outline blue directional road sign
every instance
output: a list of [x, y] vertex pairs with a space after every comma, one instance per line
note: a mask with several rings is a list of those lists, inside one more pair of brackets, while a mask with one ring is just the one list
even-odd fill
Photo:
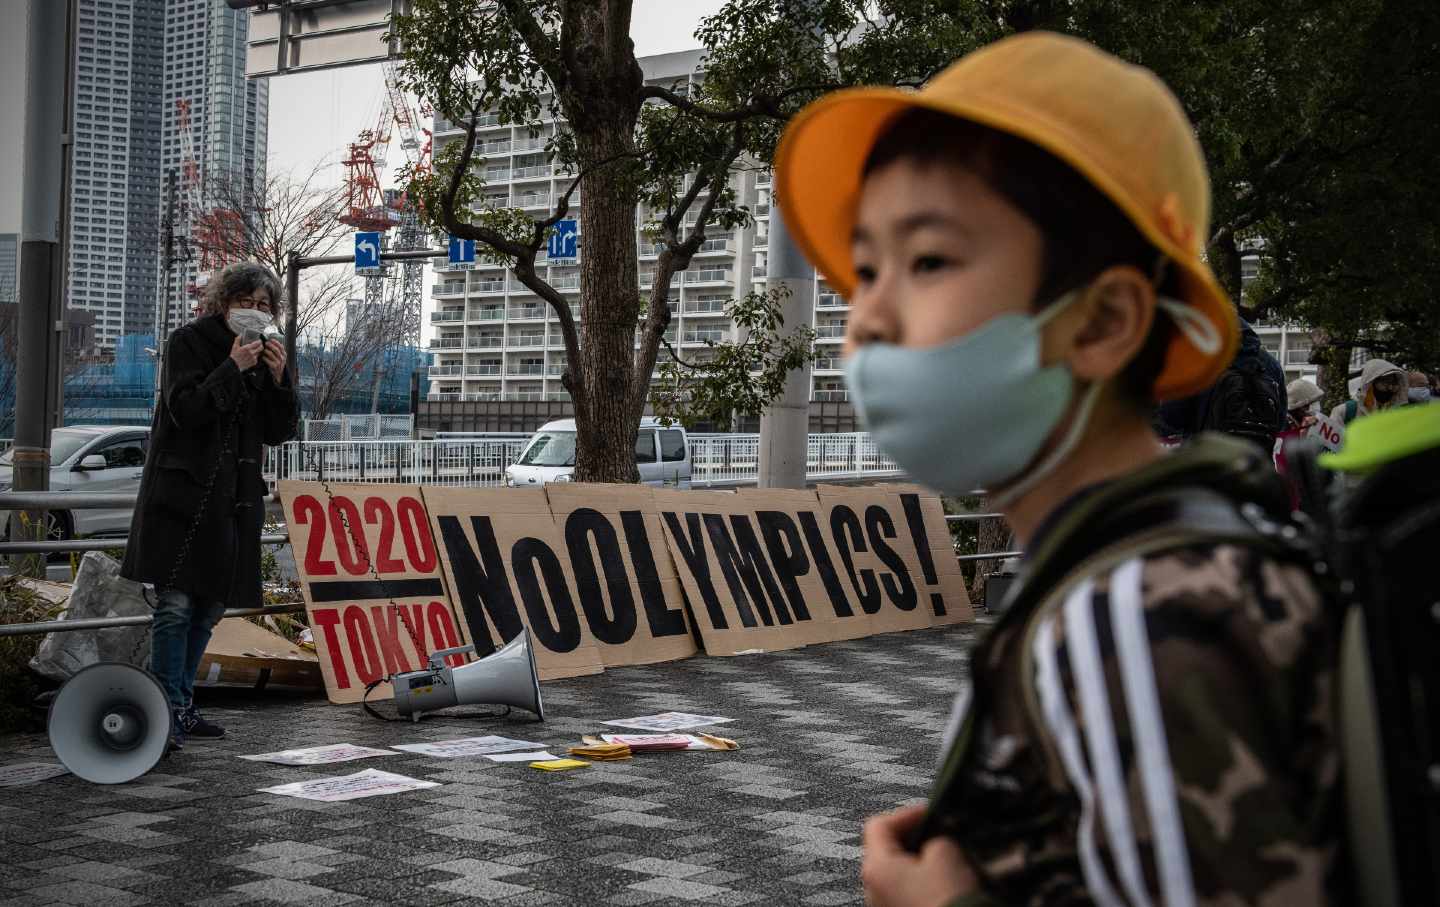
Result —
[[574, 219], [565, 219], [556, 223], [549, 239], [548, 256], [552, 259], [573, 259], [578, 257], [578, 221]]
[[380, 263], [381, 241], [381, 234], [377, 231], [372, 232], [358, 232], [354, 233], [355, 241], [355, 273], [361, 275], [384, 273]]
[[452, 269], [465, 269], [473, 266], [475, 262], [475, 241], [451, 236], [449, 240], [448, 253], [448, 263]]

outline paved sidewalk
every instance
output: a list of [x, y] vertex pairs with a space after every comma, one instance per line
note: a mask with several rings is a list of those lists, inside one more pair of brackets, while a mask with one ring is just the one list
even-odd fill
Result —
[[[354, 706], [332, 706], [320, 699], [218, 693], [200, 702], [207, 715], [230, 729], [225, 742], [191, 745], [135, 784], [95, 787], [68, 776], [25, 787], [0, 789], [0, 905], [81, 904], [104, 907], [149, 903], [441, 904], [475, 899], [512, 905], [769, 904], [858, 905], [859, 831], [864, 816], [926, 794], [953, 691], [968, 673], [967, 652], [984, 627], [972, 626], [887, 635], [767, 655], [693, 659], [544, 684], [548, 723], [470, 718], [381, 723]], [[659, 753], [559, 774], [481, 760], [442, 760], [404, 753], [334, 765], [300, 768], [242, 761], [239, 755], [339, 742], [376, 746], [495, 733], [567, 747], [608, 720], [670, 710], [734, 717], [716, 730], [741, 742], [740, 751]], [[373, 768], [441, 783], [428, 790], [329, 804], [259, 793], [256, 788]], [[0, 763], [54, 760], [43, 735], [0, 736]]]

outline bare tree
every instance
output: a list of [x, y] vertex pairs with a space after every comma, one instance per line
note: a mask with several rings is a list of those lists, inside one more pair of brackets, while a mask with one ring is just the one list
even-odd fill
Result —
[[306, 343], [299, 353], [303, 365], [300, 389], [304, 408], [311, 418], [326, 419], [347, 396], [368, 392], [373, 396], [373, 384], [383, 357], [396, 346], [397, 326], [414, 315], [407, 311], [399, 293], [385, 293], [378, 303], [353, 300], [346, 306], [333, 305], [317, 313], [306, 332]]
[[[201, 257], [219, 261], [251, 260], [267, 266], [286, 282], [291, 256], [310, 257], [334, 254], [348, 236], [349, 228], [337, 220], [345, 201], [344, 187], [334, 169], [321, 160], [305, 172], [290, 171], [270, 174], [259, 184], [222, 172], [207, 182], [206, 197], [214, 207], [202, 218], [193, 240]], [[290, 330], [297, 335], [324, 318], [324, 313], [351, 294], [351, 275], [342, 271], [332, 271], [308, 282], [300, 300], [288, 300]]]

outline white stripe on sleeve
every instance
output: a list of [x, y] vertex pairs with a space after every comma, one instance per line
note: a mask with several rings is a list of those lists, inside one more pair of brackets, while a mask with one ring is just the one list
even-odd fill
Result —
[[1146, 627], [1142, 589], [1143, 561], [1135, 558], [1114, 570], [1110, 587], [1110, 613], [1129, 715], [1153, 838], [1161, 890], [1167, 907], [1193, 907], [1194, 894], [1188, 856]]
[[[1036, 665], [1036, 684], [1044, 716], [1081, 806], [1077, 844], [1082, 868], [1089, 894], [1100, 907], [1118, 907], [1122, 904], [1115, 891], [1096, 848], [1094, 832], [1094, 793], [1084, 762], [1077, 729], [1070, 712], [1066, 695], [1059, 675], [1055, 639], [1055, 618], [1046, 616], [1034, 636], [1032, 650]], [[1080, 586], [1088, 599], [1092, 594], [1091, 585], [1088, 581]]]
[[1131, 904], [1141, 907], [1151, 907], [1131, 821], [1130, 809], [1113, 721], [1104, 668], [1100, 654], [1094, 622], [1094, 586], [1088, 580], [1068, 596], [1064, 604], [1066, 643], [1084, 722], [1084, 733], [1091, 766], [1096, 778], [1107, 840], [1122, 883]]

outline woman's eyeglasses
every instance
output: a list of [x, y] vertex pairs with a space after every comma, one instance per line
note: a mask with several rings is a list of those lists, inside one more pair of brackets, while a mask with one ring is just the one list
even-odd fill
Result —
[[258, 309], [268, 314], [272, 312], [272, 308], [269, 299], [249, 297], [239, 297], [233, 300], [232, 305], [245, 309]]

